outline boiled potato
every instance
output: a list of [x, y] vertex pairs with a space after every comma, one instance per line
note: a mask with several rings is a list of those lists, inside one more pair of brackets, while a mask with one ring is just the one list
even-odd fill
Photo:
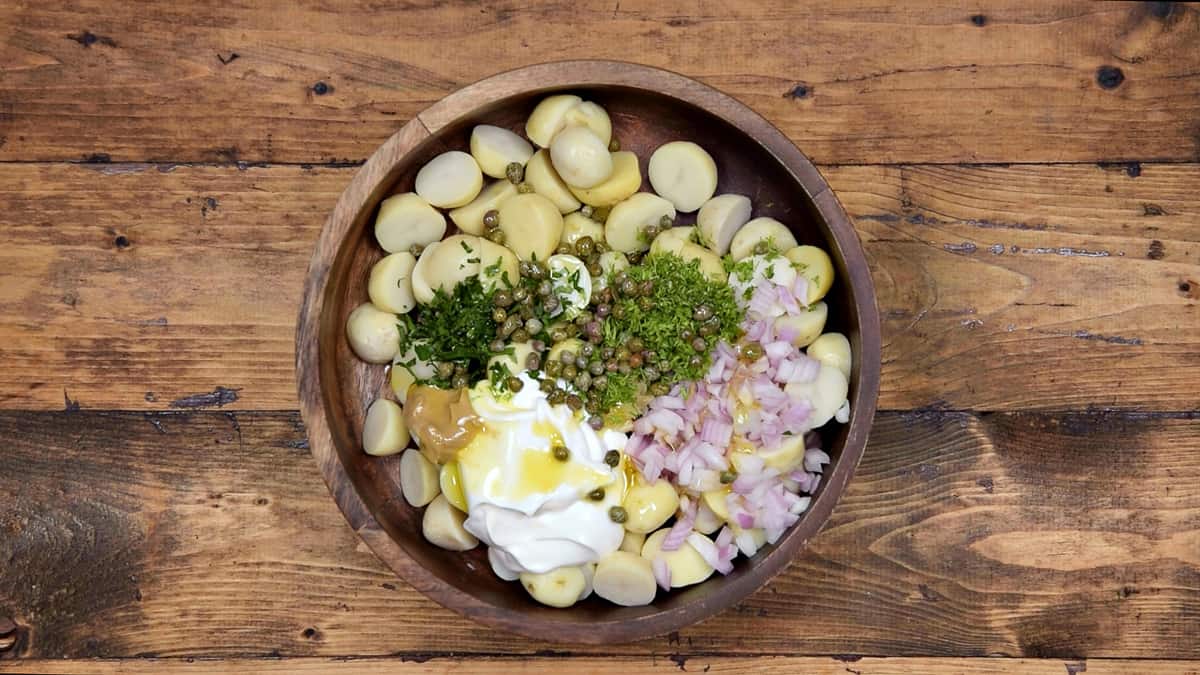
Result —
[[434, 364], [430, 362], [422, 360], [416, 355], [416, 347], [420, 344], [425, 344], [425, 341], [414, 341], [414, 343], [408, 345], [405, 351], [393, 360], [393, 368], [401, 364], [401, 369], [408, 369], [416, 379], [426, 380], [431, 379], [436, 375], [436, 369]]
[[686, 141], [674, 141], [661, 145], [650, 157], [647, 173], [650, 183], [656, 193], [672, 202], [678, 211], [686, 213], [695, 211], [713, 196], [717, 185], [717, 167], [711, 156], [697, 144]]
[[560, 241], [563, 229], [563, 219], [558, 209], [545, 197], [535, 193], [515, 195], [502, 203], [499, 210], [500, 228], [504, 234], [509, 247], [522, 260], [538, 260], [543, 262], [552, 254]]
[[713, 512], [701, 498], [698, 505], [696, 517], [694, 523], [694, 529], [703, 534], [707, 535], [717, 531], [725, 522]]
[[499, 353], [489, 359], [489, 371], [494, 364], [504, 364], [512, 374], [517, 374], [526, 370], [525, 363], [529, 355], [534, 351], [531, 345], [527, 342], [521, 343], [511, 343], [506, 346], [513, 354]]
[[470, 153], [483, 173], [494, 178], [505, 179], [508, 164], [515, 163], [524, 166], [534, 152], [532, 145], [512, 131], [491, 125], [478, 125], [473, 129], [470, 139]]
[[479, 166], [471, 155], [460, 151], [448, 151], [435, 157], [420, 169], [415, 178], [414, 191], [433, 206], [441, 208], [457, 208], [470, 202], [479, 194], [483, 184], [482, 173]]
[[603, 271], [604, 275], [612, 275], [630, 266], [627, 257], [622, 253], [615, 251], [606, 251], [599, 256], [599, 264]]
[[408, 445], [410, 438], [401, 407], [393, 401], [386, 399], [376, 399], [369, 408], [363, 425], [362, 440], [364, 450], [368, 455], [381, 456], [392, 455], [402, 451]]
[[724, 521], [730, 521], [731, 517], [729, 510], [727, 498], [730, 493], [729, 488], [720, 488], [718, 489], [705, 492], [701, 495], [702, 503], [708, 507], [717, 517]]
[[767, 217], [760, 217], [749, 221], [739, 229], [731, 241], [730, 252], [735, 261], [739, 261], [755, 253], [755, 248], [758, 243], [764, 242], [772, 246], [779, 251], [785, 251], [796, 246], [796, 241], [794, 236], [788, 228], [777, 220]]
[[664, 528], [648, 536], [642, 551], [642, 557], [652, 561], [656, 558], [662, 558], [670, 571], [671, 588], [677, 588], [691, 585], [704, 581], [714, 572], [714, 568], [706, 562], [691, 544], [685, 541], [676, 551], [663, 551], [661, 547], [663, 541], [669, 533], [669, 528]]
[[610, 117], [603, 107], [591, 101], [583, 101], [568, 110], [565, 119], [565, 126], [584, 126], [591, 130], [606, 146], [610, 143], [612, 136], [612, 127]]
[[614, 250], [626, 253], [648, 250], [649, 244], [642, 236], [643, 229], [650, 224], [658, 225], [664, 215], [674, 220], [677, 211], [672, 203], [652, 193], [639, 192], [613, 206], [605, 225], [605, 238], [609, 246]]
[[459, 283], [479, 274], [480, 270], [480, 238], [473, 235], [454, 235], [425, 249], [413, 269], [412, 282], [414, 297], [420, 304], [427, 304], [433, 300], [439, 288], [451, 295]]
[[415, 377], [408, 368], [394, 363], [390, 370], [389, 379], [390, 386], [394, 394], [402, 405], [406, 403], [409, 387], [415, 383]]
[[382, 248], [390, 253], [410, 250], [414, 245], [425, 246], [442, 238], [446, 229], [446, 221], [444, 216], [416, 193], [409, 192], [392, 196], [382, 202], [375, 222], [374, 230], [376, 238]]
[[500, 180], [490, 184], [480, 192], [478, 196], [467, 205], [451, 210], [449, 214], [450, 219], [465, 233], [476, 235], [483, 235], [486, 229], [483, 220], [486, 213], [491, 210], [498, 209], [500, 204], [518, 193], [516, 186], [506, 180]]
[[719, 255], [723, 255], [729, 252], [730, 245], [735, 235], [750, 219], [752, 211], [751, 199], [739, 194], [725, 194], [712, 197], [701, 207], [697, 217], [697, 224], [700, 229], [701, 240], [705, 245]]
[[627, 530], [620, 545], [619, 550], [628, 552], [640, 555], [646, 537], [645, 533], [635, 533]]
[[803, 462], [805, 450], [805, 445], [802, 433], [797, 435], [785, 436], [779, 446], [768, 450], [761, 450], [757, 453], [764, 461], [765, 466], [775, 469], [784, 475], [789, 473]]
[[537, 151], [530, 159], [525, 168], [525, 182], [532, 186], [535, 193], [547, 198], [555, 205], [562, 214], [570, 213], [580, 208], [581, 203], [574, 195], [568, 186], [556, 172], [550, 160], [550, 153], [543, 149]]
[[592, 188], [607, 180], [613, 174], [613, 160], [606, 143], [587, 127], [579, 126], [571, 126], [565, 128], [555, 136], [550, 147], [550, 158], [555, 170], [568, 186], [576, 188]]
[[564, 254], [554, 254], [547, 259], [547, 267], [554, 292], [561, 300], [559, 309], [550, 315], [565, 320], [572, 320], [588, 306], [592, 291], [591, 278], [583, 261], [574, 255]]
[[642, 179], [637, 156], [633, 152], [621, 151], [611, 154], [612, 164], [612, 173], [607, 179], [591, 188], [570, 187], [571, 193], [583, 203], [596, 207], [610, 207], [636, 193], [641, 185]]
[[793, 263], [798, 273], [809, 281], [808, 297], [807, 304], [812, 304], [821, 299], [826, 295], [832, 285], [835, 275], [831, 259], [825, 251], [817, 247], [804, 245], [791, 248], [784, 252], [784, 256]]
[[581, 238], [586, 236], [592, 238], [594, 243], [603, 241], [604, 233], [604, 226], [579, 212], [574, 212], [566, 215], [563, 220], [563, 232], [560, 242], [572, 246]]
[[552, 141], [558, 132], [566, 125], [568, 112], [583, 100], [579, 97], [572, 95], [555, 95], [542, 100], [535, 108], [526, 123], [526, 136], [537, 145], [543, 148], [550, 147]]
[[627, 519], [624, 524], [627, 531], [639, 533], [648, 533], [659, 527], [674, 514], [679, 505], [678, 495], [674, 487], [666, 480], [660, 480], [651, 485], [638, 484], [629, 488], [622, 504], [627, 513]]
[[368, 282], [368, 294], [372, 303], [381, 309], [396, 314], [405, 314], [416, 305], [413, 295], [411, 275], [417, 259], [409, 252], [401, 251], [384, 257], [372, 267]]
[[429, 542], [443, 549], [454, 551], [464, 551], [472, 549], [479, 544], [478, 539], [464, 528], [465, 514], [453, 507], [444, 495], [438, 495], [425, 510], [422, 522], [422, 533]]
[[677, 226], [666, 229], [656, 236], [649, 249], [651, 254], [663, 252], [679, 253], [685, 243], [691, 242], [693, 234], [696, 228], [693, 226]]
[[824, 329], [828, 314], [828, 309], [826, 303], [819, 301], [800, 314], [780, 316], [775, 319], [775, 329], [777, 333], [785, 327], [796, 333], [791, 343], [797, 347], [803, 347], [810, 344], [819, 337]]
[[597, 563], [588, 563], [580, 566], [580, 569], [584, 576], [585, 581], [585, 585], [578, 598], [577, 601], [581, 601], [591, 595], [594, 589], [594, 577], [597, 566]]
[[464, 513], [468, 512], [468, 505], [463, 488], [458, 461], [451, 461], [441, 466], [439, 473], [439, 485], [441, 493], [453, 507]]
[[684, 241], [676, 254], [685, 260], [694, 260], [699, 261], [700, 271], [714, 281], [724, 281], [727, 275], [722, 261], [716, 254], [705, 248], [689, 241]]
[[657, 585], [650, 561], [640, 555], [622, 550], [618, 550], [602, 558], [597, 565], [593, 582], [596, 594], [609, 601], [622, 606], [643, 606], [652, 602], [657, 592]]
[[829, 421], [846, 401], [848, 392], [848, 379], [837, 367], [822, 364], [816, 380], [809, 382], [792, 382], [785, 386], [785, 391], [794, 398], [807, 398], [814, 407], [807, 423], [811, 429], [822, 426]]
[[823, 364], [837, 368], [848, 378], [850, 375], [852, 363], [851, 348], [848, 340], [845, 335], [835, 332], [829, 332], [821, 335], [808, 346], [807, 351], [808, 356], [815, 359]]
[[561, 567], [545, 573], [538, 574], [526, 572], [520, 574], [521, 584], [534, 599], [541, 603], [552, 607], [561, 608], [569, 607], [577, 602], [586, 587], [586, 580], [581, 567]]
[[565, 352], [570, 352], [574, 357], [578, 357], [581, 353], [583, 344], [582, 340], [578, 338], [568, 338], [554, 344], [549, 351], [546, 362], [557, 360], [561, 360], [561, 355]]
[[755, 528], [743, 529], [731, 523], [730, 528], [733, 533], [738, 547], [741, 552], [748, 557], [752, 556], [767, 543], [765, 531], [761, 528]]
[[505, 246], [480, 238], [478, 243], [479, 249], [480, 266], [479, 277], [484, 290], [490, 290], [494, 287], [508, 288], [515, 284], [519, 278], [519, 262], [515, 253]]
[[399, 331], [396, 315], [379, 309], [369, 302], [360, 305], [351, 311], [347, 319], [346, 328], [347, 337], [351, 348], [360, 359], [369, 363], [385, 363], [392, 360], [399, 349]]
[[440, 493], [438, 469], [418, 449], [407, 449], [401, 457], [400, 466], [400, 480], [402, 493], [408, 503], [415, 507], [425, 506], [434, 500]]

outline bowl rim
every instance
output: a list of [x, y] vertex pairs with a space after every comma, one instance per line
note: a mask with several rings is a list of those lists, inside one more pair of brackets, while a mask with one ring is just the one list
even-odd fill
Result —
[[[296, 332], [296, 376], [302, 415], [313, 456], [338, 507], [352, 528], [380, 560], [409, 584], [438, 603], [482, 624], [541, 640], [595, 644], [633, 641], [667, 633], [710, 617], [761, 588], [786, 568], [808, 540], [824, 526], [863, 454], [876, 407], [881, 369], [881, 332], [874, 287], [864, 251], [848, 215], [813, 163], [780, 131], [750, 107], [713, 88], [678, 73], [640, 64], [606, 60], [567, 60], [525, 66], [493, 75], [453, 92], [409, 120], [372, 154], [347, 185], [323, 226], [308, 268]], [[860, 356], [846, 438], [837, 464], [824, 477], [825, 488], [814, 499], [805, 515], [750, 572], [733, 579], [723, 592], [638, 618], [568, 622], [533, 617], [496, 606], [439, 579], [414, 560], [385, 532], [351, 482], [334, 446], [322, 393], [319, 338], [330, 270], [342, 242], [364, 207], [374, 204], [376, 192], [393, 167], [414, 148], [463, 115], [508, 96], [540, 90], [556, 90], [591, 86], [618, 86], [649, 90], [697, 106], [740, 130], [770, 153], [806, 192], [840, 250], [845, 263], [859, 327]], [[586, 626], [588, 630], [563, 630], [572, 626]]]

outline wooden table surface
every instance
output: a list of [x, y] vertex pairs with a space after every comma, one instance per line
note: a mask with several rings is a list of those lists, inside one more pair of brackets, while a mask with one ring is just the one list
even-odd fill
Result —
[[[92, 0], [8, 0], [0, 5], [0, 428], [0, 673], [355, 672], [567, 672], [988, 673], [1198, 673], [1200, 664], [1200, 6], [1182, 3], [1000, 2], [716, 2], [387, 3], [362, 0], [175, 2]], [[885, 333], [880, 408], [864, 460], [827, 527], [779, 579], [721, 616], [655, 640], [609, 648], [542, 643], [484, 629], [436, 605], [384, 569], [344, 524], [308, 452], [293, 377], [293, 332], [305, 267], [322, 222], [359, 163], [406, 120], [452, 90], [505, 68], [568, 56], [626, 59], [674, 69], [728, 92], [763, 113], [816, 161], [853, 217], [873, 268]]]

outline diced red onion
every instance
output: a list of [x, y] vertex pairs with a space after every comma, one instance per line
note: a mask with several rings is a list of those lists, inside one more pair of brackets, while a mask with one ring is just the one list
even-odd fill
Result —
[[662, 542], [661, 549], [665, 551], [677, 551], [693, 530], [697, 509], [697, 503], [684, 496], [681, 500], [681, 508], [682, 512]]
[[665, 560], [661, 557], [656, 557], [651, 560], [652, 570], [656, 581], [663, 590], [670, 590], [671, 586], [671, 577], [670, 570]]
[[829, 455], [819, 448], [809, 448], [805, 450], [804, 463], [804, 467], [806, 471], [813, 472], [818, 472], [822, 471], [823, 465], [827, 464], [831, 461]]
[[729, 574], [733, 569], [732, 558], [723, 556], [719, 547], [710, 539], [706, 536], [697, 532], [694, 532], [688, 536], [687, 541], [711, 567], [722, 574]]

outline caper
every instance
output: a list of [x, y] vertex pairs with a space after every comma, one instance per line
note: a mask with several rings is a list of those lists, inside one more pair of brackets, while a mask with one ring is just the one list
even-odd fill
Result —
[[686, 342], [690, 342], [695, 336], [694, 332], [689, 328], [685, 328], [680, 331], [679, 336], [681, 341]]
[[610, 360], [605, 363], [605, 369], [607, 373], [614, 373], [618, 371], [619, 367], [619, 363], [615, 360]]
[[754, 253], [761, 255], [766, 254], [769, 250], [769, 244], [765, 241], [760, 241], [756, 243], [753, 249]]
[[692, 344], [693, 349], [698, 352], [703, 352], [707, 350], [707, 344], [703, 337], [697, 337], [693, 339]]
[[562, 445], [555, 445], [552, 449], [552, 453], [554, 458], [559, 461], [566, 462], [570, 456], [568, 449]]
[[563, 366], [562, 373], [563, 378], [569, 381], [573, 381], [578, 374], [578, 368], [573, 364], [567, 364]]
[[512, 334], [511, 338], [514, 342], [521, 343], [528, 342], [530, 338], [528, 331], [523, 328], [515, 330]]
[[582, 356], [590, 358], [594, 355], [596, 349], [594, 345], [585, 343], [580, 349], [580, 353]]
[[597, 321], [591, 321], [584, 327], [586, 336], [589, 341], [589, 345], [592, 343], [598, 343], [603, 339], [602, 325]]
[[509, 315], [501, 325], [501, 332], [504, 337], [510, 336], [518, 327], [520, 320], [518, 317]]
[[653, 241], [660, 233], [660, 229], [657, 225], [651, 224], [644, 227], [641, 232], [640, 235], [641, 240], [648, 243]]
[[414, 244], [410, 247], [409, 251], [414, 257], [419, 258], [423, 252], [424, 246], [418, 244]]
[[613, 276], [612, 281], [613, 286], [618, 287], [622, 284], [629, 279], [627, 272], [623, 270]]
[[490, 241], [497, 244], [504, 245], [506, 241], [506, 236], [503, 231], [497, 228], [486, 231], [486, 238]]
[[539, 283], [537, 289], [537, 293], [539, 296], [546, 297], [550, 296], [553, 290], [552, 283], [548, 280], [544, 280]]
[[601, 375], [604, 371], [604, 365], [600, 360], [595, 360], [590, 363], [588, 367], [588, 371], [594, 376]]
[[492, 315], [492, 320], [497, 323], [503, 323], [507, 319], [508, 315], [507, 311], [503, 307], [498, 307], [493, 310]]
[[559, 359], [563, 364], [567, 364], [574, 363], [576, 356], [574, 352], [565, 348], [559, 355]]
[[450, 362], [439, 362], [436, 367], [438, 377], [442, 379], [449, 379], [453, 377], [454, 373], [454, 364]]
[[570, 245], [563, 243], [556, 247], [555, 253], [560, 254], [571, 254], [572, 252]]
[[499, 213], [497, 209], [491, 209], [486, 211], [483, 217], [483, 225], [487, 228], [494, 228], [499, 226]]
[[698, 327], [698, 334], [705, 337], [713, 335], [717, 332], [718, 326], [712, 322], [705, 322]]
[[693, 312], [693, 319], [697, 321], [705, 321], [711, 318], [713, 315], [711, 308], [706, 305], [698, 305]]
[[456, 389], [460, 389], [468, 387], [469, 382], [469, 378], [465, 375], [455, 375], [451, 380], [451, 387]]
[[598, 207], [593, 210], [592, 219], [598, 222], [604, 223], [608, 218], [610, 211], [610, 207]]
[[561, 327], [555, 327], [550, 333], [551, 340], [554, 342], [560, 342], [568, 338], [566, 331]]
[[535, 334], [539, 333], [543, 330], [544, 326], [543, 322], [535, 317], [531, 317], [525, 321], [525, 329], [531, 334]]
[[461, 375], [467, 373], [467, 368], [465, 364], [459, 363], [455, 363], [454, 368], [454, 375]]
[[513, 376], [508, 378], [507, 383], [508, 389], [513, 392], [518, 392], [522, 390], [524, 386], [524, 382], [518, 377]]
[[665, 230], [674, 226], [674, 220], [668, 215], [664, 214], [659, 221], [659, 227]]
[[632, 364], [628, 361], [618, 363], [618, 372], [623, 375], [629, 374], [632, 370]]
[[596, 308], [595, 314], [597, 318], [604, 318], [608, 316], [611, 311], [611, 307], [607, 304], [599, 304]]
[[637, 292], [638, 287], [637, 283], [630, 279], [627, 279], [620, 284], [619, 289], [622, 295], [629, 297], [630, 296], [634, 296]]
[[604, 457], [604, 462], [611, 467], [616, 467], [620, 462], [620, 453], [616, 450], [608, 450]]
[[589, 236], [582, 236], [575, 243], [576, 254], [580, 257], [585, 258], [592, 254], [594, 247], [594, 240]]
[[661, 373], [658, 369], [652, 366], [647, 366], [643, 371], [643, 376], [648, 382], [653, 382], [657, 380], [661, 377]]
[[725, 470], [720, 473], [719, 479], [722, 484], [729, 484], [736, 480], [736, 475], [733, 471]]
[[589, 262], [585, 265], [590, 276], [595, 277], [600, 277], [603, 273], [603, 269], [599, 262]]
[[506, 177], [509, 182], [513, 184], [517, 184], [521, 183], [524, 177], [524, 168], [522, 164], [518, 162], [512, 162], [507, 165], [506, 170]]
[[580, 210], [581, 215], [590, 218], [593, 214], [593, 207], [590, 205], [583, 205]]
[[653, 299], [649, 297], [644, 296], [639, 298], [638, 299], [638, 306], [644, 311], [649, 311], [653, 309], [655, 305]]
[[528, 291], [524, 286], [519, 286], [512, 291], [511, 296], [512, 300], [516, 302], [521, 302], [528, 298]]
[[642, 261], [645, 255], [645, 252], [640, 251], [637, 251], [626, 254], [627, 260], [631, 265], [639, 265]]
[[757, 343], [750, 343], [741, 347], [741, 354], [747, 361], [756, 361], [762, 357], [764, 352], [762, 346]]
[[[546, 347], [545, 342], [539, 339], [531, 340], [530, 346], [534, 351], [540, 353], [545, 351]], [[527, 330], [528, 328], [528, 321], [527, 323]]]
[[615, 319], [622, 320], [626, 317], [627, 313], [625, 306], [621, 304], [617, 304], [612, 307], [612, 315]]
[[534, 189], [532, 185], [526, 182], [520, 182], [517, 186], [518, 193], [522, 194], [526, 194], [533, 193]]
[[590, 389], [592, 382], [592, 376], [587, 371], [583, 371], [578, 373], [578, 374], [574, 381], [576, 388], [582, 391], [586, 391]]
[[640, 368], [643, 364], [643, 359], [642, 354], [638, 353], [630, 356], [629, 359], [629, 363], [632, 368]]
[[652, 295], [655, 287], [654, 281], [650, 279], [646, 279], [639, 284], [639, 293], [643, 296], [648, 296]]
[[577, 357], [574, 364], [578, 370], [586, 370], [588, 366], [588, 362], [586, 357], [582, 356]]
[[643, 340], [636, 336], [629, 339], [626, 344], [628, 351], [632, 353], [638, 353], [643, 351], [645, 349]]
[[543, 300], [543, 308], [548, 312], [552, 314], [557, 312], [560, 307], [561, 303], [560, 299], [556, 296], [552, 295]]
[[668, 394], [670, 390], [669, 386], [665, 383], [660, 381], [658, 382], [654, 382], [649, 388], [649, 392], [654, 396], [664, 396]]
[[558, 405], [564, 403], [566, 398], [566, 392], [561, 389], [556, 388], [548, 393], [547, 398], [548, 402], [553, 405]]
[[507, 307], [511, 305], [513, 301], [513, 294], [506, 290], [498, 290], [493, 296], [493, 304], [499, 307]]
[[650, 364], [657, 363], [658, 359], [657, 351], [652, 350], [645, 350], [643, 353], [643, 357], [646, 362]]
[[688, 366], [693, 369], [700, 368], [704, 363], [703, 359], [699, 355], [695, 355], [690, 357], [688, 361]]
[[530, 304], [521, 304], [519, 311], [519, 315], [523, 322], [527, 322], [535, 317], [534, 310]]
[[567, 396], [566, 403], [571, 410], [578, 411], [583, 408], [583, 401], [581, 397], [575, 394], [571, 394]]
[[618, 361], [625, 360], [629, 357], [632, 352], [628, 344], [623, 345], [616, 350], [615, 357]]
[[603, 347], [600, 351], [600, 355], [602, 360], [608, 360], [613, 358], [615, 354], [615, 350], [611, 347]]
[[622, 506], [614, 506], [609, 509], [608, 514], [611, 520], [616, 523], [624, 523], [627, 519], [627, 512]]
[[[603, 426], [603, 419], [597, 414], [592, 414], [588, 420], [588, 424], [595, 430], [600, 430]], [[589, 410], [589, 412], [597, 412]]]
[[609, 251], [610, 249], [606, 242], [602, 241], [597, 241], [594, 246], [595, 253], [600, 254], [604, 253]]
[[526, 356], [525, 363], [525, 368], [528, 370], [539, 370], [541, 366], [541, 358], [539, 354], [535, 353], [531, 353]]
[[588, 493], [588, 498], [594, 501], [602, 501], [605, 497], [605, 492], [604, 488], [597, 488]]
[[539, 382], [539, 389], [544, 393], [550, 394], [555, 388], [555, 384], [552, 380], [548, 379], [544, 379]]
[[607, 375], [602, 375], [595, 377], [592, 384], [594, 390], [602, 390], [606, 388], [608, 383]]

